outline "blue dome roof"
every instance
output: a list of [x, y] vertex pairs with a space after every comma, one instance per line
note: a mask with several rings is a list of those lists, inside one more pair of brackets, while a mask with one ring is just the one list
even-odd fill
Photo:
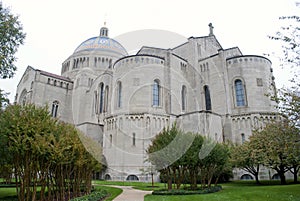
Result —
[[80, 44], [75, 50], [74, 53], [75, 53], [83, 51], [105, 51], [117, 53], [123, 56], [129, 55], [128, 54], [126, 50], [120, 43], [115, 40], [108, 37], [98, 36], [99, 37], [95, 37], [88, 39]]

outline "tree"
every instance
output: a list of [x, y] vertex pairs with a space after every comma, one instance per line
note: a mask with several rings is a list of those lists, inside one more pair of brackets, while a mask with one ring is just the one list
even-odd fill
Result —
[[[206, 186], [207, 184], [207, 187], [211, 187], [213, 177], [215, 177], [218, 181], [218, 177], [223, 173], [226, 166], [229, 160], [228, 160], [230, 155], [228, 146], [225, 144], [218, 143], [214, 142], [212, 142], [214, 147], [211, 151], [205, 158], [201, 159], [199, 157], [200, 161], [200, 167], [202, 188]], [[217, 181], [214, 183], [217, 184]], [[208, 140], [212, 141], [211, 139]]]
[[275, 54], [279, 59], [281, 67], [288, 71], [292, 73], [290, 81], [290, 87], [285, 87], [278, 90], [279, 94], [276, 94], [279, 96], [272, 97], [279, 103], [278, 108], [281, 113], [286, 116], [290, 119], [292, 123], [299, 127], [300, 125], [300, 90], [299, 92], [300, 84], [299, 76], [300, 68], [300, 25], [299, 27], [300, 20], [300, 16], [292, 16], [285, 16], [278, 18], [284, 22], [284, 24], [276, 34], [272, 36], [269, 36], [270, 39], [280, 43], [282, 52], [276, 52]]
[[9, 99], [7, 97], [8, 93], [6, 93], [2, 90], [0, 88], [0, 113], [2, 112], [5, 107], [9, 104]]
[[[38, 185], [40, 185], [40, 196], [39, 200], [64, 200], [76, 196], [80, 196], [91, 192], [91, 182], [93, 171], [98, 171], [101, 167], [97, 161], [87, 152], [80, 139], [80, 132], [74, 126], [57, 120], [50, 115], [47, 107], [38, 107], [34, 105], [9, 105], [0, 115], [0, 156], [6, 156], [0, 159], [0, 163], [7, 165], [11, 165], [11, 168], [16, 179], [16, 188], [18, 196], [18, 200], [31, 201], [37, 200], [37, 193]], [[44, 196], [47, 189], [47, 198]]]
[[11, 14], [9, 9], [3, 7], [2, 2], [0, 2], [0, 58], [0, 79], [12, 78], [17, 68], [14, 63], [16, 60], [15, 53], [17, 52], [18, 48], [24, 41], [26, 35], [23, 32], [23, 28], [18, 18], [18, 16], [15, 16]]
[[[0, 0], [0, 79], [12, 78], [17, 68], [14, 63], [16, 60], [15, 53], [17, 52], [18, 48], [24, 41], [26, 35], [23, 31], [23, 27], [18, 19], [18, 17], [11, 14], [9, 8], [4, 8]], [[7, 97], [7, 93], [0, 89], [0, 112], [5, 106], [9, 104], [9, 101]]]
[[281, 180], [281, 184], [286, 184], [285, 173], [290, 170], [293, 165], [297, 166], [299, 171], [300, 160], [299, 155], [299, 147], [297, 144], [299, 140], [299, 129], [294, 126], [289, 124], [286, 122], [275, 122], [267, 125], [263, 130], [259, 131], [254, 131], [253, 135], [250, 138], [250, 144], [255, 146], [251, 149], [253, 152], [257, 152], [258, 155], [263, 157], [263, 164], [268, 167], [274, 169], [279, 175]]
[[176, 124], [173, 124], [171, 128], [164, 128], [162, 132], [161, 132], [152, 140], [152, 144], [148, 147], [147, 151], [148, 155], [148, 159], [156, 168], [160, 173], [166, 176], [168, 186], [168, 190], [172, 190], [172, 181], [173, 175], [172, 171], [176, 169], [176, 164], [174, 164], [186, 151], [189, 147], [189, 140], [185, 139], [182, 131], [177, 128]]
[[178, 190], [183, 182], [184, 181], [188, 182], [193, 190], [197, 189], [197, 181], [201, 181], [202, 185], [202, 188], [211, 187], [214, 178], [215, 184], [217, 184], [219, 178], [224, 172], [228, 170], [228, 166], [229, 150], [227, 145], [217, 143], [196, 133], [185, 133], [177, 128], [175, 123], [171, 129], [165, 129], [154, 138], [147, 150], [149, 160], [166, 180], [168, 184], [168, 190], [172, 190], [172, 182], [176, 183], [176, 187]]
[[240, 168], [247, 172], [248, 172], [254, 176], [256, 181], [256, 184], [260, 184], [258, 176], [259, 174], [259, 169], [261, 164], [263, 164], [263, 155], [261, 152], [257, 151], [256, 146], [252, 141], [252, 143], [248, 142], [246, 142], [241, 145], [236, 146], [232, 148], [231, 153], [231, 161], [233, 165], [237, 168]]
[[[300, 90], [299, 92], [300, 84], [299, 74], [300, 70], [300, 30], [299, 26], [300, 20], [300, 16], [292, 15], [294, 16], [285, 16], [278, 18], [285, 23], [280, 29], [274, 36], [269, 36], [270, 39], [279, 42], [281, 45], [282, 54], [277, 52], [276, 54], [280, 59], [280, 66], [286, 70], [290, 70], [292, 74], [290, 81], [290, 86], [282, 88], [278, 90], [278, 95], [272, 98], [279, 103], [278, 108], [281, 114], [289, 119], [290, 123], [291, 124], [298, 128], [300, 127]], [[299, 166], [296, 164], [290, 170], [294, 175], [294, 182], [297, 182], [297, 174], [299, 170]], [[299, 143], [295, 145], [299, 147]], [[296, 6], [300, 6], [297, 3]]]

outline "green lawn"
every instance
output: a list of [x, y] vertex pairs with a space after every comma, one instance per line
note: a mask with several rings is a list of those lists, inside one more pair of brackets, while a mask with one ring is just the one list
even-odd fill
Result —
[[[264, 181], [262, 185], [258, 186], [253, 182], [234, 181], [225, 184], [221, 184], [223, 188], [223, 190], [219, 192], [210, 194], [198, 195], [171, 196], [166, 196], [148, 195], [145, 197], [145, 201], [212, 201], [300, 201], [300, 184], [294, 185], [295, 184], [283, 185], [285, 186], [279, 185], [279, 181]], [[120, 194], [123, 190], [117, 188], [105, 186], [102, 185], [109, 185], [132, 186], [137, 189], [148, 190], [153, 190], [150, 183], [132, 182], [121, 182], [99, 181], [94, 181], [93, 184], [98, 188], [104, 189], [108, 191], [111, 196], [104, 201], [111, 201]], [[8, 196], [12, 196], [16, 194], [15, 188], [0, 188], [0, 199]], [[155, 183], [156, 189], [165, 187], [165, 185], [160, 183]]]
[[267, 185], [257, 186], [252, 183], [232, 182], [228, 184], [222, 184], [223, 190], [219, 192], [210, 194], [198, 195], [173, 196], [164, 196], [148, 195], [145, 197], [145, 201], [202, 201], [206, 200], [213, 201], [251, 201], [300, 201], [300, 184], [294, 185], [287, 185], [283, 186], [279, 185]]
[[15, 196], [16, 194], [16, 188], [0, 188], [0, 201], [1, 199], [2, 198], [11, 196]]
[[110, 185], [127, 186], [133, 186], [133, 188], [142, 190], [146, 190], [151, 191], [157, 189], [166, 187], [165, 186], [165, 184], [161, 183], [154, 183], [154, 188], [152, 188], [152, 184], [151, 183], [139, 182], [131, 182], [123, 181], [125, 182], [119, 181], [93, 181], [93, 184], [96, 185]]

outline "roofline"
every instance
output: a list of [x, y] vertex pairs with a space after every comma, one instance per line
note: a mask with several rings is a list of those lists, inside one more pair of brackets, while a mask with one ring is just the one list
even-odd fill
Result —
[[142, 46], [138, 52], [135, 54], [138, 55], [140, 51], [144, 48], [146, 48], [157, 49], [166, 51], [169, 49], [155, 47], [149, 46]]
[[241, 55], [239, 56], [235, 56], [227, 58], [226, 57], [226, 61], [233, 59], [239, 58], [242, 57], [257, 57], [268, 60], [272, 65], [272, 61], [269, 59], [263, 56], [257, 55]]
[[117, 63], [122, 60], [127, 58], [141, 56], [145, 56], [157, 58], [164, 60], [166, 59], [163, 57], [158, 56], [154, 55], [144, 54], [140, 54], [138, 55], [130, 55], [120, 58], [114, 62], [113, 66], [113, 70], [114, 68], [116, 63]]
[[171, 54], [174, 55], [176, 57], [177, 57], [182, 60], [186, 62], [189, 62], [187, 60], [181, 57], [174, 53]]
[[176, 49], [189, 43], [187, 42], [189, 41], [186, 42], [174, 47], [174, 48], [171, 48], [172, 52], [174, 49]]
[[60, 79], [68, 82], [73, 83], [73, 81], [66, 77], [58, 75], [45, 71], [37, 69], [35, 70], [38, 72], [40, 72], [40, 74], [51, 77], [56, 79]]
[[29, 65], [28, 65], [21, 78], [19, 81], [18, 86], [17, 84], [17, 88], [18, 88], [25, 74], [25, 73], [28, 69], [32, 69], [32, 70], [36, 71], [36, 69]]

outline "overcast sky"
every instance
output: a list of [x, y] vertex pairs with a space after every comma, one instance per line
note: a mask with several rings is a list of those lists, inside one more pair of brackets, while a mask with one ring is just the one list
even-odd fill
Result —
[[[279, 46], [266, 37], [275, 33], [280, 28], [278, 17], [286, 15], [298, 14], [299, 10], [295, 5], [295, 0], [197, 0], [82, 0], [2, 0], [4, 7], [9, 7], [14, 15], [18, 15], [27, 36], [24, 44], [19, 49], [17, 54], [18, 60], [16, 64], [18, 69], [14, 78], [9, 80], [0, 80], [0, 88], [12, 94], [8, 97], [13, 101], [17, 85], [27, 66], [30, 66], [53, 73], [60, 74], [61, 63], [70, 56], [79, 44], [88, 38], [99, 35], [100, 28], [106, 20], [109, 31], [109, 36], [113, 38], [125, 33], [137, 30], [151, 29], [166, 30], [183, 36], [187, 38], [191, 36], [205, 36], [209, 34], [208, 24], [213, 23], [215, 36], [221, 44], [224, 49], [238, 46], [244, 55], [251, 54], [260, 55], [273, 52]], [[277, 84], [280, 86], [286, 82], [288, 75], [282, 76], [282, 71], [274, 59], [269, 57], [272, 61]], [[152, 46], [152, 44], [144, 44]]]

